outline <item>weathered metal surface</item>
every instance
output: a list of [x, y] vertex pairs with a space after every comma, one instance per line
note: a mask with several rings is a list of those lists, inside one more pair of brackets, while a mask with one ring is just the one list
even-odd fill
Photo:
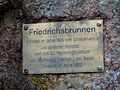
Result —
[[24, 24], [23, 27], [23, 72], [29, 74], [34, 74], [53, 73], [66, 73], [85, 72], [96, 72], [103, 71], [104, 67], [103, 58], [103, 21], [101, 20], [88, 20], [86, 21], [76, 21], [62, 22], [46, 23], [28, 24]]

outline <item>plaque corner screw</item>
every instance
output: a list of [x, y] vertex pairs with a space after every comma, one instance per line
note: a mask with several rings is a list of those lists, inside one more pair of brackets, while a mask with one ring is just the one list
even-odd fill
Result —
[[96, 68], [100, 71], [103, 69], [101, 68], [103, 67], [99, 66]]
[[101, 22], [98, 22], [97, 25], [98, 26], [100, 27], [102, 24]]
[[29, 73], [28, 69], [24, 69], [24, 74], [28, 74]]
[[26, 25], [24, 25], [24, 30], [27, 30], [28, 28], [28, 26]]

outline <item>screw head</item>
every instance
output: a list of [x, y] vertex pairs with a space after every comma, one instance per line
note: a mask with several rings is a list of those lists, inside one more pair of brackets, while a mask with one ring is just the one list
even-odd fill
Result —
[[24, 30], [27, 30], [28, 28], [28, 26], [26, 25], [24, 25]]
[[103, 69], [101, 68], [103, 67], [99, 66], [96, 68], [100, 71]]
[[30, 72], [26, 69], [24, 69], [24, 73], [27, 74]]
[[100, 27], [102, 25], [101, 22], [98, 22], [97, 25], [98, 26]]

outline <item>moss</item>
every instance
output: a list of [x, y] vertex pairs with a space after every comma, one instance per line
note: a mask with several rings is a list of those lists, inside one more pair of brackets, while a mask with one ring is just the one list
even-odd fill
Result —
[[26, 76], [27, 78], [27, 80], [31, 86], [38, 90], [47, 90], [54, 85], [54, 83], [62, 76], [60, 75], [32, 75], [30, 76]]

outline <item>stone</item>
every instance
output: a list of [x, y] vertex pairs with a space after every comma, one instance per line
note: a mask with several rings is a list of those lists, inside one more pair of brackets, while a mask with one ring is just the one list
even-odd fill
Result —
[[[118, 63], [120, 62], [119, 51], [119, 40], [120, 12], [120, 1], [118, 0], [24, 0], [21, 5], [16, 8], [11, 8], [11, 7], [4, 12], [5, 16], [9, 10], [8, 16], [13, 20], [0, 27], [0, 59], [0, 81], [2, 81], [4, 85], [0, 86], [1, 90], [5, 89], [6, 90], [20, 90], [63, 90], [68, 89], [67, 87], [68, 83], [72, 82], [73, 86], [72, 88], [76, 90], [82, 90], [86, 84], [90, 85], [89, 89], [90, 88], [94, 88], [97, 89], [101, 87], [102, 87], [103, 90], [119, 90], [120, 88], [120, 78], [119, 80], [120, 72], [120, 68]], [[102, 73], [82, 73], [70, 74], [50, 75], [31, 75], [27, 76], [22, 74], [22, 34], [21, 27], [18, 25], [22, 26], [22, 24], [27, 23], [35, 23], [46, 22], [67, 21], [86, 20], [90, 19], [88, 20], [95, 19], [103, 19], [104, 21], [104, 52], [105, 56], [104, 59], [106, 64], [105, 65], [105, 72], [101, 74]], [[95, 84], [99, 79], [101, 84], [97, 85]], [[117, 36], [116, 38], [115, 40], [115, 36]]]

